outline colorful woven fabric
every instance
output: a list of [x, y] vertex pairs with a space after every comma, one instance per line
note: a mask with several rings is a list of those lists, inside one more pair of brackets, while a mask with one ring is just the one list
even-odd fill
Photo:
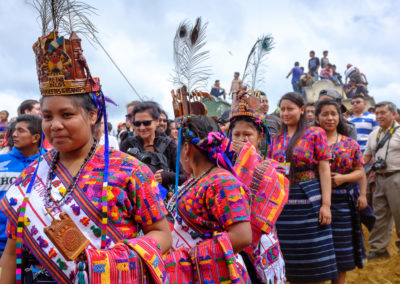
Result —
[[[297, 142], [293, 150], [292, 157], [295, 167], [300, 168], [306, 168], [312, 166], [316, 166], [319, 161], [325, 160], [329, 160], [331, 157], [329, 153], [329, 148], [325, 131], [321, 128], [317, 127], [311, 127], [306, 129], [304, 133]], [[289, 143], [288, 142], [284, 143], [285, 138], [285, 134], [278, 136], [274, 136], [268, 150], [268, 157], [273, 159], [281, 163], [284, 163], [286, 150]]]
[[213, 238], [208, 240], [203, 241], [190, 249], [186, 248], [182, 248], [170, 254], [166, 258], [165, 263], [170, 279], [170, 283], [180, 283], [178, 284], [195, 283], [249, 283], [248, 275], [243, 267], [238, 263], [229, 238], [226, 232], [221, 233], [214, 233]]
[[280, 164], [275, 161], [270, 159], [262, 160], [261, 156], [257, 153], [255, 148], [248, 142], [243, 148], [236, 162], [234, 167], [237, 172], [239, 179], [247, 185], [251, 194], [250, 202], [251, 214], [251, 221], [253, 230], [258, 231], [257, 235], [259, 236], [261, 232], [268, 233], [272, 230], [288, 198], [289, 183], [283, 174], [277, 171], [277, 169], [281, 170]]
[[[87, 259], [89, 279], [89, 283], [108, 283], [112, 284], [125, 283], [154, 283], [161, 284], [167, 282], [167, 273], [164, 267], [160, 248], [158, 244], [154, 239], [144, 236], [121, 243], [116, 244], [113, 248], [108, 250], [86, 249], [85, 252]], [[151, 281], [147, 276], [148, 271], [151, 276]]]
[[[108, 220], [106, 246], [109, 247], [121, 240], [136, 238], [140, 225], [149, 225], [163, 218], [166, 212], [159, 196], [157, 184], [150, 170], [134, 158], [118, 151], [112, 151], [109, 156], [110, 164], [110, 176], [107, 196], [108, 202]], [[42, 266], [46, 268], [55, 280], [59, 282], [68, 282], [73, 280], [75, 276], [75, 263], [66, 261], [52, 245], [50, 241], [44, 233], [43, 228], [51, 223], [51, 217], [45, 214], [44, 197], [49, 166], [55, 151], [51, 151], [44, 155], [44, 160], [40, 164], [36, 180], [26, 207], [26, 221], [22, 236], [24, 244], [35, 256]], [[104, 149], [100, 147], [92, 159], [87, 163], [71, 196], [60, 209], [53, 209], [53, 215], [57, 218], [61, 211], [68, 213], [78, 227], [91, 242], [90, 247], [99, 249], [101, 245], [102, 205], [102, 197], [104, 162], [103, 154]], [[25, 196], [25, 191], [32, 177], [36, 164], [35, 162], [23, 172], [1, 201], [0, 206], [9, 220], [11, 231], [15, 230], [17, 223], [17, 212]], [[72, 182], [72, 177], [62, 164], [58, 164], [52, 181], [52, 194], [56, 199], [60, 198], [63, 191]]]
[[331, 162], [331, 171], [343, 174], [348, 173], [358, 167], [363, 165], [363, 158], [361, 152], [360, 147], [356, 141], [346, 136], [342, 136], [340, 140], [335, 144], [331, 145], [330, 148], [332, 153], [331, 154], [333, 158]]
[[249, 221], [249, 211], [246, 199], [247, 194], [246, 187], [242, 184], [228, 171], [224, 169], [219, 168], [201, 179], [178, 200], [178, 212], [187, 224], [199, 234], [212, 233], [215, 231], [223, 231], [229, 226], [237, 222]]
[[[284, 279], [284, 262], [280, 252], [279, 244], [277, 240], [267, 245], [269, 241], [275, 238], [275, 234], [274, 226], [288, 198], [289, 182], [282, 172], [283, 170], [278, 162], [270, 159], [262, 160], [255, 148], [251, 143], [246, 143], [237, 159], [234, 167], [237, 172], [239, 178], [249, 187], [251, 194], [250, 202], [252, 233], [252, 244], [244, 250], [246, 251], [261, 279], [273, 279], [273, 282], [283, 283]], [[271, 259], [271, 252], [275, 252], [274, 260]], [[272, 247], [277, 247], [277, 250], [273, 250]], [[275, 263], [272, 270], [272, 263]]]

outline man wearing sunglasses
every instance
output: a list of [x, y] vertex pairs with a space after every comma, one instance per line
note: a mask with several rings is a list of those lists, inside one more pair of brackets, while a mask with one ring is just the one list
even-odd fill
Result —
[[357, 142], [359, 143], [362, 153], [364, 153], [368, 139], [368, 137], [373, 130], [378, 126], [375, 115], [367, 111], [367, 102], [365, 101], [365, 97], [361, 94], [356, 94], [352, 99], [351, 103], [352, 105], [353, 115], [348, 120], [355, 124], [357, 132]]

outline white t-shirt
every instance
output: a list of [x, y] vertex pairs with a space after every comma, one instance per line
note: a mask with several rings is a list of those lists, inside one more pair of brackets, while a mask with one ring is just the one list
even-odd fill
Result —
[[[119, 145], [116, 137], [109, 135], [108, 134], [109, 143], [109, 147], [110, 149], [119, 150]], [[105, 141], [105, 137], [106, 136], [102, 135], [99, 142], [99, 145], [104, 145]]]

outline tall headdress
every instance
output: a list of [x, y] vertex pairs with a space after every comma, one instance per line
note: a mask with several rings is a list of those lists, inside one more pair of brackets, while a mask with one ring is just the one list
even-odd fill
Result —
[[174, 73], [172, 79], [174, 86], [178, 89], [171, 91], [173, 102], [174, 113], [176, 118], [192, 115], [206, 115], [207, 111], [206, 106], [200, 100], [205, 97], [210, 98], [209, 94], [200, 90], [207, 88], [207, 82], [210, 75], [210, 68], [203, 63], [209, 58], [209, 51], [204, 49], [206, 42], [206, 31], [207, 23], [203, 24], [199, 16], [193, 26], [190, 22], [186, 20], [180, 23], [173, 42], [174, 54]]
[[[240, 117], [246, 117], [250, 118], [266, 137], [267, 141], [267, 146], [268, 148], [269, 134], [265, 116], [260, 111], [260, 96], [261, 92], [257, 90], [258, 85], [263, 82], [262, 74], [263, 72], [262, 64], [266, 55], [273, 49], [273, 37], [269, 35], [265, 36], [261, 36], [254, 44], [248, 56], [245, 69], [243, 75], [242, 81], [247, 90], [244, 90], [235, 94], [233, 99], [232, 108], [231, 122], [233, 122]], [[266, 148], [264, 156], [266, 155], [267, 150]]]
[[[87, 16], [94, 13], [93, 7], [77, 0], [31, 0], [30, 4], [38, 11], [42, 29], [42, 34], [32, 47], [35, 54], [40, 91], [43, 96], [90, 95], [98, 109], [98, 120], [103, 115], [105, 130], [108, 134], [107, 124], [106, 101], [112, 102], [105, 97], [101, 91], [99, 79], [92, 76], [82, 52], [81, 41], [77, 34], [79, 33], [90, 39], [97, 31]], [[25, 210], [36, 176], [40, 163], [38, 163], [35, 170], [34, 175], [30, 182], [24, 199], [18, 213], [17, 244], [17, 283], [21, 283], [21, 272], [20, 268], [21, 262], [22, 233], [24, 224]], [[101, 238], [101, 247], [104, 248], [106, 243], [107, 219], [107, 200], [109, 157], [108, 135], [105, 135], [105, 143], [104, 147], [105, 165], [102, 195], [102, 215]], [[69, 38], [63, 36], [69, 34]]]
[[177, 90], [172, 90], [173, 108], [179, 127], [177, 154], [175, 189], [175, 198], [177, 197], [178, 179], [180, 164], [179, 158], [180, 154], [182, 137], [183, 136], [200, 150], [207, 152], [209, 159], [223, 167], [234, 169], [222, 152], [225, 145], [221, 145], [225, 138], [222, 134], [215, 132], [210, 132], [207, 137], [201, 139], [192, 131], [188, 127], [182, 128], [183, 123], [189, 116], [196, 115], [207, 115], [207, 108], [202, 102], [203, 98], [211, 98], [209, 94], [200, 90], [207, 88], [207, 82], [210, 75], [210, 68], [203, 63], [209, 58], [209, 51], [204, 49], [206, 42], [206, 31], [207, 23], [203, 24], [199, 16], [193, 26], [187, 21], [181, 22], [176, 32], [173, 43], [174, 49], [174, 60], [175, 66], [172, 80]]

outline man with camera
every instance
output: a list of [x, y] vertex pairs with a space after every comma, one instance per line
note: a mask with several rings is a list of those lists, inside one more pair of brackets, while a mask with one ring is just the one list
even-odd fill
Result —
[[[376, 221], [369, 239], [370, 250], [368, 256], [369, 260], [381, 257], [390, 257], [386, 248], [390, 242], [393, 228], [393, 219], [395, 223], [397, 235], [400, 240], [400, 128], [400, 126], [395, 119], [396, 106], [390, 102], [382, 102], [376, 105], [376, 119], [379, 127], [372, 132], [368, 138], [367, 146], [364, 155], [365, 164], [373, 161], [372, 168], [376, 174], [376, 188], [373, 197], [373, 207], [376, 217]], [[400, 250], [400, 241], [396, 240], [396, 245]]]

